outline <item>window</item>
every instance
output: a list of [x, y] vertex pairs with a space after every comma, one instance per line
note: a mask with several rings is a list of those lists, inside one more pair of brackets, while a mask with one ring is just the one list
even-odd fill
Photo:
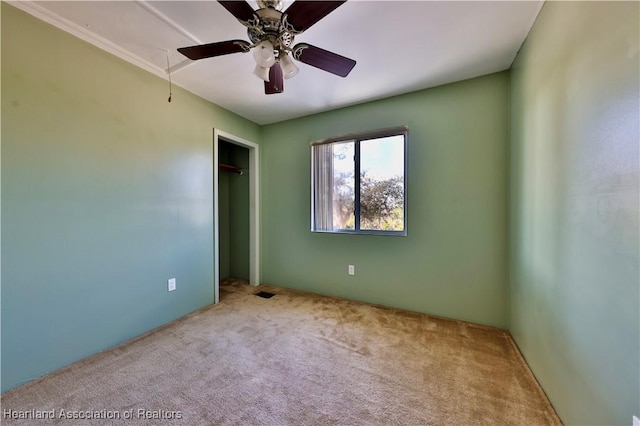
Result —
[[408, 130], [405, 126], [328, 139], [312, 144], [312, 231], [319, 232], [406, 235], [406, 151]]

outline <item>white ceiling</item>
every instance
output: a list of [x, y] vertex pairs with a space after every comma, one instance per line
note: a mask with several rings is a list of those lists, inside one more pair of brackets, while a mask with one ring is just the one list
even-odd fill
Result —
[[[239, 53], [196, 61], [191, 61], [177, 52], [176, 48], [232, 39], [248, 39], [245, 28], [216, 1], [77, 1], [16, 1], [12, 4], [36, 16], [166, 79], [168, 55], [173, 83], [259, 124], [266, 124], [479, 76], [508, 69], [535, 20], [544, 1], [378, 1], [350, 0], [296, 38], [296, 42], [305, 42], [356, 60], [357, 64], [349, 76], [342, 78], [301, 63], [297, 64], [301, 71], [293, 78], [285, 81], [284, 94], [265, 95], [262, 81], [252, 74], [255, 63], [250, 53]], [[257, 8], [256, 2], [249, 0], [252, 7]], [[285, 1], [285, 9], [293, 1]]]

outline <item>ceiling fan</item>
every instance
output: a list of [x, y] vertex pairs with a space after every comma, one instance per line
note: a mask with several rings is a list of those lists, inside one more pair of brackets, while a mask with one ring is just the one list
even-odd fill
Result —
[[246, 27], [251, 43], [243, 40], [231, 40], [187, 47], [179, 48], [179, 52], [192, 60], [196, 60], [235, 53], [252, 51], [256, 64], [254, 74], [263, 80], [266, 95], [284, 92], [283, 78], [289, 79], [298, 73], [298, 68], [291, 58], [342, 77], [346, 77], [355, 65], [356, 61], [306, 43], [299, 43], [292, 47], [294, 38], [326, 16], [346, 1], [309, 1], [297, 0], [282, 13], [282, 0], [257, 0], [259, 9], [255, 10], [245, 1], [217, 1]]

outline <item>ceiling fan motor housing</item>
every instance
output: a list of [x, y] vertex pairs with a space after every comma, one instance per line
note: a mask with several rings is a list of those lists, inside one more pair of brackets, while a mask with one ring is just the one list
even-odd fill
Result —
[[273, 7], [269, 6], [256, 10], [253, 18], [246, 23], [249, 38], [255, 45], [266, 40], [270, 42], [278, 52], [290, 50], [292, 44], [294, 39], [293, 28], [287, 25], [286, 14], [283, 18], [283, 13]]
[[281, 0], [257, 0], [257, 3], [260, 9], [265, 8], [273, 8], [279, 10], [281, 10], [283, 5], [283, 1]]

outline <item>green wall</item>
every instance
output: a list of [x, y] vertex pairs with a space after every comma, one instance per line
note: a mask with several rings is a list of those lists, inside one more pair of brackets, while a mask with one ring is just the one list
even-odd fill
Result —
[[230, 255], [229, 271], [231, 276], [249, 281], [250, 277], [250, 233], [249, 229], [250, 221], [250, 182], [249, 159], [249, 149], [232, 144], [230, 154], [230, 163], [243, 169], [243, 175], [234, 174], [230, 175], [229, 189], [230, 231], [230, 241], [229, 245]]
[[[509, 75], [505, 72], [440, 87], [266, 126], [263, 130], [262, 159], [262, 281], [288, 287], [503, 327], [507, 325], [507, 218], [508, 91]], [[399, 125], [409, 125], [407, 237], [310, 233], [310, 142], [327, 137]], [[355, 264], [356, 276], [347, 275], [347, 264]]]
[[[172, 103], [167, 103], [167, 82], [2, 3], [2, 266], [1, 322], [2, 326], [2, 390], [7, 389], [126, 340], [213, 302], [213, 127], [253, 141], [260, 141], [260, 127], [185, 91], [176, 88]], [[177, 277], [177, 291], [168, 294], [166, 279]]]
[[510, 329], [527, 361], [566, 424], [631, 424], [632, 416], [640, 414], [640, 403], [639, 230], [639, 55], [639, 2], [546, 2], [512, 69], [511, 112], [511, 156]]
[[250, 197], [249, 166], [249, 149], [221, 140], [219, 144], [219, 162], [244, 169], [242, 175], [225, 172], [219, 172], [219, 241], [220, 279], [231, 277], [243, 279], [249, 282], [250, 276], [250, 262], [249, 201]]
[[[525, 357], [564, 421], [569, 424], [628, 424], [640, 411], [640, 301], [638, 260], [639, 116], [638, 3], [546, 3], [511, 71], [261, 127], [178, 88], [168, 105], [166, 82], [2, 3], [2, 299], [2, 391], [150, 330], [213, 301], [212, 128], [261, 143], [262, 282], [497, 326], [510, 328]], [[335, 135], [408, 124], [408, 237], [310, 233], [310, 142]], [[249, 198], [230, 200], [220, 217], [230, 223], [219, 235], [230, 256], [221, 260], [221, 276], [249, 274], [244, 238], [231, 238], [248, 230], [241, 222]], [[168, 294], [165, 280], [176, 276], [179, 290]], [[228, 176], [225, 193], [240, 194], [234, 183]], [[356, 265], [356, 276], [347, 276], [347, 264]]]
[[[232, 176], [224, 171], [220, 171], [218, 177], [218, 207], [219, 215], [218, 219], [219, 223], [219, 279], [222, 280], [231, 277], [230, 268], [230, 209], [230, 190], [229, 183]], [[230, 144], [219, 139], [218, 150], [218, 159], [220, 164], [230, 164], [229, 157]]]

